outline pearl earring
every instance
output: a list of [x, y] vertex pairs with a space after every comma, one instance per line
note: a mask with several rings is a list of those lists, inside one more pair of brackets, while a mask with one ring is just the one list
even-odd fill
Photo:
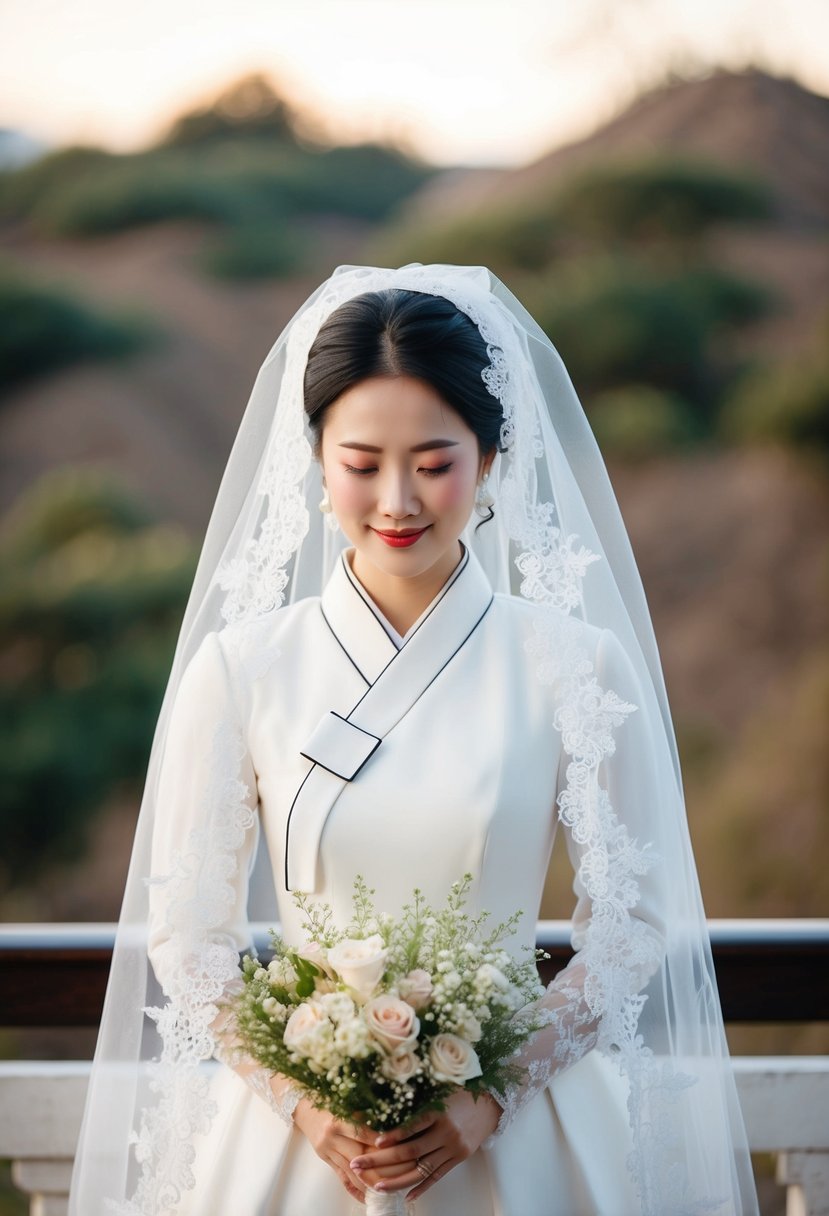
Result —
[[495, 500], [487, 485], [489, 474], [485, 473], [476, 490], [474, 505], [476, 513], [483, 518], [489, 518], [490, 514], [490, 510], [494, 504]]
[[327, 486], [323, 483], [323, 496], [318, 505], [321, 512], [325, 517], [325, 525], [333, 532], [337, 531], [339, 525], [336, 517], [334, 514]]

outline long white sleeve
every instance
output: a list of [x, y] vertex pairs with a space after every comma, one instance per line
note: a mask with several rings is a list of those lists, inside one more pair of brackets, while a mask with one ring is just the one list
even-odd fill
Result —
[[289, 1079], [270, 1074], [237, 1046], [233, 1015], [221, 1002], [242, 987], [238, 954], [252, 945], [247, 915], [248, 884], [259, 835], [257, 779], [246, 741], [244, 695], [234, 685], [217, 633], [207, 636], [184, 672], [172, 710], [160, 776], [152, 848], [152, 875], [149, 882], [149, 960], [170, 1005], [150, 1014], [165, 1027], [165, 1052], [181, 1048], [204, 1059], [213, 1055], [235, 1070], [286, 1122], [290, 1122], [300, 1091]]
[[572, 922], [572, 944], [576, 953], [537, 1000], [515, 1014], [519, 1018], [530, 1016], [543, 1023], [513, 1060], [525, 1070], [525, 1081], [491, 1093], [504, 1109], [497, 1127], [482, 1147], [488, 1148], [507, 1128], [518, 1111], [547, 1085], [548, 1081], [597, 1046], [612, 1049], [616, 1027], [613, 1016], [621, 998], [639, 994], [660, 963], [664, 939], [664, 903], [659, 865], [648, 848], [648, 823], [658, 807], [659, 792], [646, 718], [635, 711], [643, 703], [635, 671], [615, 634], [605, 629], [597, 644], [593, 686], [583, 701], [591, 706], [589, 725], [569, 720], [571, 746], [562, 758], [567, 764], [567, 785], [563, 790], [560, 778], [557, 798], [568, 850], [576, 874], [573, 885], [577, 900]]

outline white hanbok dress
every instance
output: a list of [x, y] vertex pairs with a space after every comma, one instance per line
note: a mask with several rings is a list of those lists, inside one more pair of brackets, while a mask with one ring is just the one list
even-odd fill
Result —
[[[352, 572], [343, 553], [321, 597], [301, 600], [233, 633], [209, 634], [187, 669], [176, 702], [163, 766], [152, 870], [166, 873], [197, 824], [218, 738], [230, 722], [239, 743], [236, 870], [226, 875], [228, 912], [221, 929], [241, 952], [250, 946], [246, 906], [249, 874], [261, 831], [271, 862], [282, 933], [288, 942], [305, 940], [291, 890], [307, 890], [331, 904], [339, 924], [350, 919], [354, 875], [363, 874], [380, 909], [396, 915], [417, 885], [432, 902], [443, 904], [451, 882], [471, 871], [470, 912], [487, 909], [496, 923], [523, 908], [516, 944], [531, 944], [557, 823], [556, 799], [566, 766], [551, 683], [542, 683], [527, 647], [536, 609], [524, 599], [493, 593], [478, 560], [467, 549], [448, 582], [403, 639], [394, 633]], [[595, 1037], [582, 1017], [567, 1018], [568, 1002], [578, 1005], [571, 978], [562, 988], [562, 1037], [550, 1075], [528, 1101], [511, 1110], [508, 1125], [416, 1202], [416, 1216], [632, 1216], [640, 1210], [625, 1162], [631, 1148], [624, 1080], [608, 1059], [594, 1050]], [[178, 1210], [190, 1216], [345, 1216], [360, 1209], [297, 1128], [282, 1120], [252, 1086], [224, 1063], [213, 1081], [218, 1111], [207, 1133], [196, 1138], [195, 1181]], [[649, 798], [646, 745], [634, 713], [619, 728], [615, 753], [603, 760], [601, 773], [620, 819], [636, 832], [637, 807]], [[584, 624], [583, 640], [601, 686], [636, 704], [635, 676], [614, 633]], [[151, 921], [150, 958], [163, 985], [168, 937], [163, 914]], [[659, 925], [658, 892], [644, 881], [635, 916]], [[591, 910], [576, 882], [575, 926], [583, 924]], [[574, 862], [579, 847], [567, 839]]]

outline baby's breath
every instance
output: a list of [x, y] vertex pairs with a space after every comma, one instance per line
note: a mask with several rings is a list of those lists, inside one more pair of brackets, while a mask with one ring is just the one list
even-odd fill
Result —
[[[342, 1119], [359, 1118], [375, 1131], [397, 1126], [425, 1110], [441, 1108], [459, 1083], [476, 1093], [491, 1088], [500, 1089], [524, 1076], [510, 1057], [537, 1028], [530, 1005], [542, 990], [535, 963], [544, 953], [525, 946], [515, 955], [502, 945], [515, 932], [521, 911], [492, 926], [486, 910], [473, 917], [465, 909], [473, 879], [469, 872], [451, 886], [443, 907], [433, 908], [418, 887], [396, 918], [374, 906], [375, 892], [359, 874], [354, 880], [351, 922], [338, 928], [330, 905], [295, 892], [309, 948], [289, 945], [271, 929], [273, 957], [267, 965], [248, 955], [242, 965], [243, 990], [231, 1001], [242, 1048], [272, 1072], [287, 1075], [300, 1083], [313, 1103]], [[371, 999], [389, 997], [410, 1023], [409, 1041], [392, 1057], [393, 1048], [366, 1016]], [[328, 961], [328, 952], [344, 943], [367, 956], [374, 986], [369, 994], [349, 986], [346, 965], [339, 974]], [[430, 1043], [446, 1033], [462, 1041], [469, 1069], [456, 1083], [448, 1082], [430, 1054]]]

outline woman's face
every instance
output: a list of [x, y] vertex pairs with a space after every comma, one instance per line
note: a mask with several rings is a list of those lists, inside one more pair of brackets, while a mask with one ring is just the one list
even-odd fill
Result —
[[341, 527], [355, 549], [354, 572], [370, 588], [371, 579], [432, 577], [442, 585], [460, 558], [459, 537], [473, 509], [477, 483], [492, 461], [494, 452], [482, 458], [476, 436], [456, 411], [426, 382], [408, 376], [371, 378], [353, 386], [338, 398], [326, 413], [321, 442], [321, 462], [333, 510]]

